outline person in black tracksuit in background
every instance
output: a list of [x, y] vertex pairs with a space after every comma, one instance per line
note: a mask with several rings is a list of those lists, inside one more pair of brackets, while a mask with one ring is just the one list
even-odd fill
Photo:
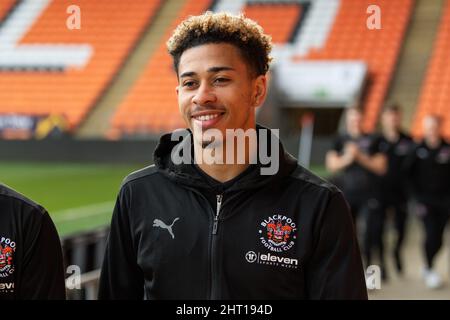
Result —
[[406, 190], [406, 177], [404, 174], [403, 167], [407, 156], [415, 145], [410, 136], [409, 136], [401, 130], [401, 111], [398, 105], [388, 105], [383, 111], [381, 119], [382, 131], [382, 137], [379, 148], [381, 152], [386, 155], [388, 162], [387, 172], [382, 178], [381, 184], [382, 196], [382, 209], [387, 215], [387, 211], [392, 211], [396, 233], [396, 238], [393, 255], [396, 269], [399, 273], [403, 273], [403, 264], [401, 256], [401, 251], [404, 238], [407, 218], [407, 200], [408, 196]]
[[381, 206], [381, 177], [386, 171], [387, 163], [386, 158], [379, 149], [381, 139], [377, 136], [364, 134], [362, 128], [362, 112], [356, 108], [351, 108], [346, 111], [345, 117], [346, 133], [337, 137], [331, 149], [326, 156], [326, 167], [335, 176], [331, 179], [343, 192], [350, 205], [354, 223], [358, 225], [358, 216], [362, 214], [364, 218], [363, 243], [365, 261], [367, 266], [372, 264], [374, 251], [378, 251], [379, 264], [383, 279], [387, 278], [387, 273], [384, 262], [383, 241], [382, 237], [384, 216]]
[[[297, 160], [286, 152], [274, 131], [256, 125], [255, 109], [265, 101], [271, 45], [270, 39], [254, 21], [240, 16], [211, 12], [188, 18], [179, 25], [168, 42], [168, 49], [173, 58], [178, 82], [177, 92], [179, 108], [188, 128], [163, 135], [154, 153], [154, 165], [131, 174], [124, 180], [115, 206], [99, 284], [99, 299], [368, 299], [361, 257], [348, 206], [341, 192], [333, 185], [317, 177], [297, 164]], [[254, 143], [236, 142], [228, 134], [242, 132], [255, 133]], [[221, 160], [206, 161], [212, 153]], [[271, 161], [266, 161], [264, 149], [269, 151]], [[235, 152], [243, 156], [238, 161]]]
[[415, 147], [413, 151], [406, 161], [405, 168], [407, 174], [410, 182], [412, 196], [416, 202], [416, 209], [417, 213], [423, 222], [425, 231], [424, 252], [426, 262], [426, 266], [423, 271], [423, 276], [426, 284], [429, 288], [433, 289], [441, 287], [442, 283], [441, 277], [434, 268], [434, 261], [435, 257], [442, 245], [443, 233], [450, 215], [450, 145], [446, 143], [440, 134], [442, 121], [439, 116], [429, 115], [423, 120], [424, 136], [423, 141]]
[[58, 234], [52, 221], [45, 209], [7, 186], [0, 184], [0, 300], [41, 300], [52, 299], [65, 300], [65, 292], [64, 270], [61, 245]]

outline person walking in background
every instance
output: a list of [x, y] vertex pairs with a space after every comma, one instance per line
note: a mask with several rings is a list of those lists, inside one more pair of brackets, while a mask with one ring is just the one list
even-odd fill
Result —
[[403, 167], [407, 156], [411, 151], [414, 146], [414, 143], [409, 135], [402, 131], [401, 127], [402, 113], [399, 106], [393, 104], [388, 106], [383, 110], [381, 118], [382, 134], [379, 149], [382, 153], [386, 155], [388, 164], [386, 173], [382, 178], [381, 182], [382, 198], [382, 209], [387, 218], [390, 211], [393, 214], [394, 224], [396, 232], [396, 240], [394, 245], [393, 256], [397, 272], [401, 274], [403, 271], [403, 264], [401, 251], [403, 242], [405, 235], [405, 229], [407, 218], [407, 204], [406, 177], [404, 176]]
[[384, 214], [381, 207], [380, 176], [385, 174], [387, 166], [386, 158], [379, 150], [380, 141], [379, 137], [365, 134], [362, 129], [362, 112], [357, 108], [349, 108], [345, 114], [346, 133], [337, 137], [334, 142], [332, 148], [326, 155], [326, 167], [334, 176], [332, 180], [343, 192], [350, 205], [355, 227], [358, 225], [358, 216], [364, 214], [363, 247], [366, 265], [372, 265], [372, 253], [377, 249], [382, 276], [385, 280], [387, 276], [384, 259], [382, 235], [383, 231]]
[[441, 135], [442, 120], [439, 116], [433, 115], [427, 115], [423, 121], [424, 137], [422, 142], [416, 146], [406, 161], [405, 170], [410, 183], [412, 196], [416, 202], [416, 211], [423, 222], [425, 233], [425, 240], [423, 246], [426, 264], [422, 272], [426, 285], [433, 290], [442, 286], [442, 278], [436, 271], [434, 267], [434, 260], [442, 245], [443, 235], [450, 213], [450, 145], [444, 141]]

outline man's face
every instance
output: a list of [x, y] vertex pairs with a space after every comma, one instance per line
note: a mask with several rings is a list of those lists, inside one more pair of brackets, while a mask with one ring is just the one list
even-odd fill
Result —
[[346, 123], [347, 131], [351, 134], [359, 134], [361, 133], [362, 121], [362, 117], [361, 113], [357, 111], [352, 109], [353, 110], [348, 110], [346, 116]]
[[237, 48], [230, 44], [220, 43], [218, 44], [207, 44], [194, 47], [187, 50], [181, 55], [178, 70], [179, 75], [177, 91], [179, 108], [187, 126], [194, 132], [194, 140], [204, 146], [209, 143], [196, 134], [200, 128], [203, 132], [208, 129], [218, 129], [225, 138], [226, 129], [244, 129], [255, 128], [255, 108], [263, 103], [266, 91], [266, 76], [253, 77], [248, 66]]
[[386, 129], [391, 130], [395, 130], [395, 131], [399, 129], [401, 124], [401, 116], [400, 112], [388, 110], [389, 111], [385, 111], [382, 115], [382, 126]]
[[433, 140], [439, 138], [440, 134], [440, 126], [439, 122], [436, 118], [429, 116], [430, 117], [426, 117], [423, 121], [424, 134], [425, 138]]

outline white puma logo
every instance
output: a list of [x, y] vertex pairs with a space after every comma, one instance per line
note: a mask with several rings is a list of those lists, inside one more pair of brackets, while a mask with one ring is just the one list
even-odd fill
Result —
[[165, 229], [169, 232], [173, 239], [175, 238], [175, 237], [173, 233], [172, 228], [174, 224], [180, 218], [176, 217], [170, 226], [167, 225], [162, 221], [158, 219], [155, 219], [153, 222], [153, 227], [159, 227], [163, 229]]

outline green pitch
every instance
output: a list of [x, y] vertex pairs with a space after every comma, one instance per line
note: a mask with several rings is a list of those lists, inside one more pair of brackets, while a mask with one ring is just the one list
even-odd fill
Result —
[[[139, 165], [82, 164], [72, 163], [20, 163], [0, 162], [0, 181], [44, 206], [49, 212], [58, 230], [60, 236], [65, 236], [69, 234], [96, 228], [110, 223], [115, 200], [123, 178], [131, 172], [147, 166], [145, 164]], [[313, 167], [313, 171], [322, 176], [326, 173], [322, 167]]]
[[0, 181], [44, 206], [49, 212], [61, 236], [76, 232], [95, 228], [103, 225], [109, 224], [116, 196], [123, 178], [129, 173], [145, 166], [146, 165], [115, 165], [93, 164], [49, 163], [18, 163], [0, 162]]

